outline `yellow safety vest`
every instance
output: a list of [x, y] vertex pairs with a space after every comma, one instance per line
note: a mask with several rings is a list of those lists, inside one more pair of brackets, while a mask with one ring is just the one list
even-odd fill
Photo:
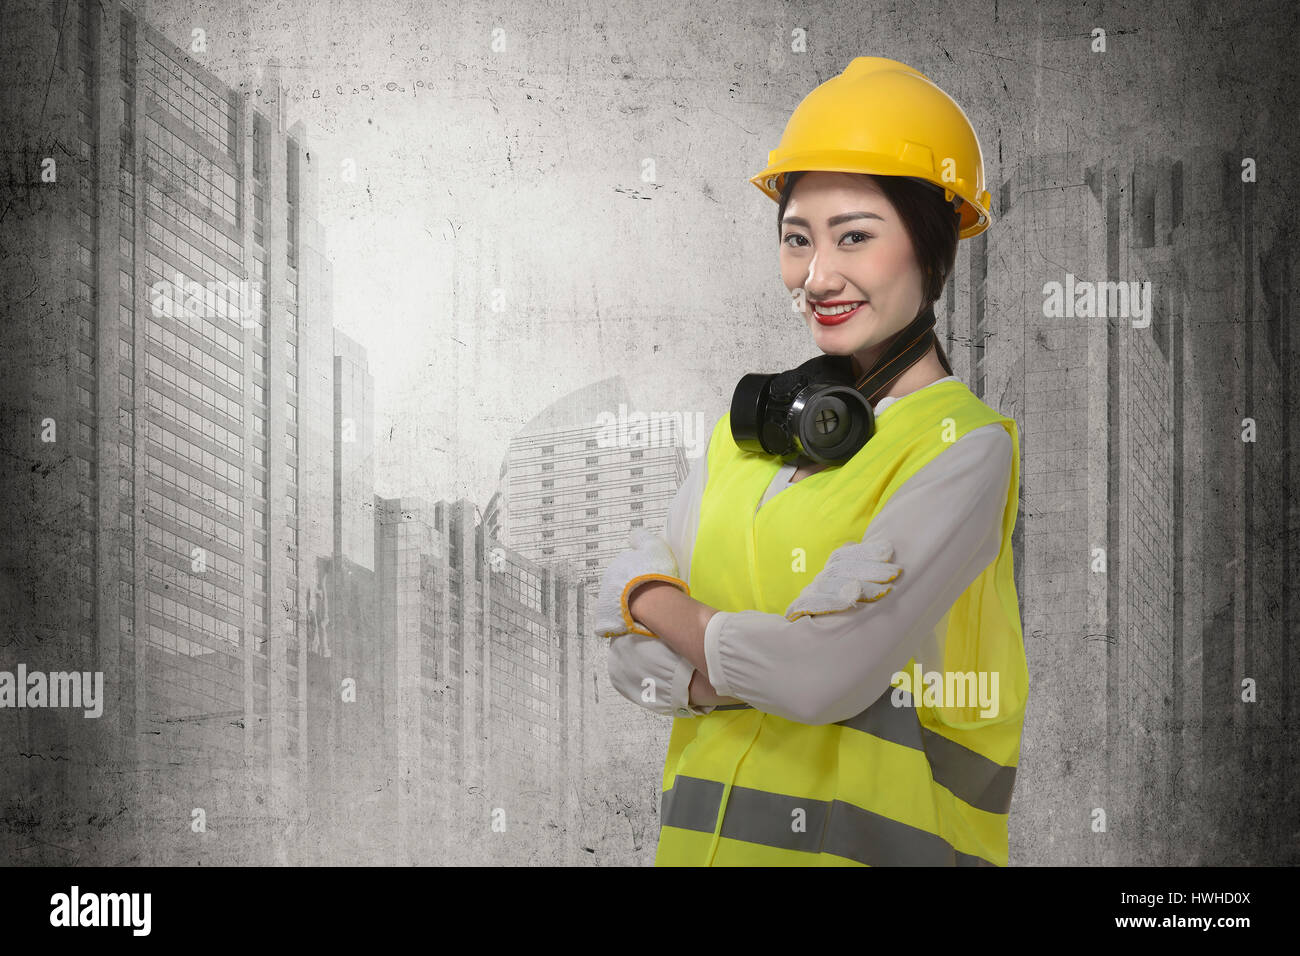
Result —
[[[1018, 509], [1019, 445], [1016, 423], [987, 406], [962, 382], [941, 382], [899, 398], [881, 412], [874, 435], [852, 459], [801, 479], [754, 512], [781, 461], [737, 448], [725, 413], [712, 433], [707, 455], [707, 478], [690, 568], [691, 596], [719, 610], [783, 613], [836, 547], [862, 539], [870, 523], [899, 487], [965, 433], [997, 421], [1009, 431], [1014, 451], [998, 556], [953, 604], [946, 617], [943, 672], [999, 672], [997, 715], [981, 717], [978, 701], [959, 709], [925, 693], [916, 701], [897, 682], [871, 706], [854, 717], [824, 726], [798, 723], [744, 704], [719, 706], [703, 717], [674, 718], [662, 781], [661, 828], [655, 865], [1008, 865], [1008, 813], [1020, 748], [1028, 679], [1010, 543]], [[804, 569], [793, 571], [792, 548], [805, 553]], [[917, 706], [894, 706], [893, 695]]]

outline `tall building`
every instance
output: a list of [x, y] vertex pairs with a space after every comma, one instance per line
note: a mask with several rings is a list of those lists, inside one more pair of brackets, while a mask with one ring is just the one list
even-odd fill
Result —
[[[334, 392], [329, 270], [315, 218], [316, 174], [298, 124], [286, 130], [275, 64], [262, 76], [263, 104], [244, 99], [122, 4], [41, 4], [42, 16], [8, 36], [14, 69], [50, 78], [43, 95], [18, 89], [6, 104], [28, 203], [6, 226], [21, 231], [50, 298], [8, 321], [5, 356], [30, 370], [6, 382], [5, 415], [29, 441], [33, 460], [66, 464], [66, 481], [11, 489], [32, 515], [34, 577], [61, 594], [48, 608], [14, 602], [15, 619], [70, 635], [38, 651], [54, 669], [102, 669], [107, 699], [102, 723], [86, 728], [51, 722], [21, 729], [34, 751], [66, 756], [75, 769], [59, 777], [62, 795], [46, 803], [81, 818], [78, 793], [97, 793], [117, 824], [92, 836], [106, 859], [139, 862], [295, 862], [306, 760], [306, 658], [323, 649], [304, 645], [306, 622], [323, 592], [333, 550]], [[48, 848], [42, 860], [71, 862]]]
[[388, 789], [389, 844], [401, 858], [389, 862], [436, 864], [551, 864], [578, 861], [585, 838], [579, 805], [586, 736], [595, 733], [588, 714], [584, 720], [581, 682], [587, 645], [585, 589], [563, 570], [543, 566], [488, 538], [474, 505], [468, 501], [427, 503], [417, 498], [376, 499], [376, 568], [385, 708], [383, 750], [392, 782]]
[[385, 791], [388, 777], [383, 761], [383, 659], [376, 594], [373, 476], [373, 382], [364, 348], [335, 329], [332, 390], [332, 476], [329, 509], [334, 551], [329, 559], [317, 558], [314, 579], [305, 587], [306, 627], [304, 638], [308, 663], [307, 712], [308, 761], [305, 806], [312, 812], [313, 826], [307, 859], [314, 863], [383, 865], [389, 824], [380, 795]]
[[[1004, 167], [991, 230], [968, 243], [949, 291], [970, 289], [969, 326], [948, 328], [955, 371], [992, 405], [1020, 422], [1022, 499], [1015, 558], [1030, 671], [1030, 701], [1012, 815], [1012, 863], [1194, 864], [1296, 858], [1300, 843], [1289, 767], [1294, 764], [1294, 657], [1286, 654], [1286, 597], [1293, 551], [1270, 529], [1294, 527], [1295, 509], [1286, 494], [1296, 367], [1284, 320], [1291, 296], [1289, 258], [1278, 217], [1258, 215], [1237, 154], [1207, 147], [1162, 157], [1140, 148], [1095, 159], [1081, 152], [1040, 153]], [[1222, 814], [1225, 806], [1251, 808], [1249, 825], [1237, 826]], [[1049, 314], [1047, 295], [1065, 294], [1068, 314]], [[1244, 678], [1258, 685], [1257, 700], [1247, 702]], [[1265, 439], [1248, 440], [1249, 419]]]
[[361, 568], [374, 569], [374, 388], [374, 379], [368, 367], [365, 349], [336, 328], [334, 334], [334, 506], [335, 552]]
[[[701, 421], [642, 413], [632, 405], [622, 377], [614, 376], [567, 395], [536, 415], [510, 442], [495, 491], [484, 514], [484, 522], [508, 549], [538, 566], [550, 568], [581, 590], [585, 608], [594, 608], [600, 576], [611, 558], [628, 547], [628, 535], [633, 527], [662, 531], [670, 505], [689, 468], [682, 440], [691, 427], [707, 442], [708, 432]], [[598, 865], [629, 865], [650, 863], [654, 854], [661, 766], [672, 721], [641, 708], [615, 691], [608, 678], [608, 643], [590, 634], [591, 614], [587, 612], [569, 658], [578, 669], [578, 699], [570, 704], [583, 762], [574, 765], [572, 784], [584, 806], [597, 811], [584, 813], [578, 859]]]
[[486, 792], [494, 826], [490, 832], [492, 859], [508, 865], [560, 865], [576, 863], [585, 837], [578, 808], [585, 767], [585, 751], [594, 728], [584, 719], [582, 693], [584, 665], [590, 655], [585, 587], [568, 570], [540, 564], [489, 540], [490, 615], [488, 637], [486, 731], [489, 755]]
[[537, 562], [563, 564], [575, 570], [580, 581], [597, 581], [609, 558], [627, 548], [630, 528], [662, 526], [673, 496], [688, 472], [679, 420], [642, 415], [632, 408], [623, 378], [613, 376], [563, 397], [534, 417], [511, 441], [500, 473], [500, 485], [490, 502], [484, 520], [508, 546]]

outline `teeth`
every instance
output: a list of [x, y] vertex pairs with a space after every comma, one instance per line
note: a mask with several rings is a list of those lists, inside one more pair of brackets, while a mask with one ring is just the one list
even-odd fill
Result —
[[814, 306], [815, 311], [819, 314], [826, 316], [832, 316], [845, 313], [851, 311], [861, 305], [862, 301], [861, 302], [827, 308]]

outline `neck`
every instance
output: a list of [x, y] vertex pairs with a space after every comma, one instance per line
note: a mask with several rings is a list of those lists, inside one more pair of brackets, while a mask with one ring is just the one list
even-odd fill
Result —
[[[875, 403], [886, 397], [899, 398], [948, 376], [939, 360], [933, 345], [921, 359], [894, 378], [875, 398]], [[854, 376], [860, 376], [872, 365], [864, 363], [859, 352], [853, 355]], [[873, 349], [874, 355], [867, 357], [866, 362], [874, 362], [883, 348], [888, 346], [888, 342]]]

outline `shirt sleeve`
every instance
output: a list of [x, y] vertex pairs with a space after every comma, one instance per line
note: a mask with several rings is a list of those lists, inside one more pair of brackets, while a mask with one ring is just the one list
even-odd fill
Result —
[[719, 695], [739, 698], [759, 710], [807, 724], [828, 724], [860, 714], [890, 688], [892, 676], [904, 668], [910, 658], [937, 660], [939, 634], [936, 629], [958, 597], [998, 555], [1012, 463], [1012, 440], [1002, 424], [994, 423], [971, 431], [918, 471], [894, 493], [864, 533], [863, 541], [887, 540], [895, 546], [892, 561], [903, 569], [891, 591], [878, 601], [862, 603], [847, 611], [787, 620], [784, 615], [748, 610], [714, 613], [705, 630], [705, 652], [709, 679]]
[[[685, 717], [706, 715], [714, 705], [692, 706], [689, 702], [689, 686], [695, 671], [694, 665], [678, 654], [665, 642], [657, 638], [631, 632], [611, 639], [608, 661], [610, 681], [618, 692], [631, 701], [660, 715]], [[680, 577], [689, 584], [690, 561], [698, 525], [700, 507], [707, 478], [707, 451], [693, 464], [671, 503], [662, 533], [668, 541], [677, 563]], [[655, 699], [650, 702], [643, 699], [647, 677], [651, 680]]]

